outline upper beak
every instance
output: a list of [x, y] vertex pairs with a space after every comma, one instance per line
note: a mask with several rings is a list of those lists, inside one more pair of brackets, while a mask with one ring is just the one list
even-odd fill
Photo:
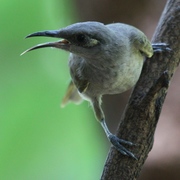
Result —
[[[39, 44], [33, 47], [28, 49], [22, 53], [20, 54], [22, 55], [26, 53], [27, 52], [37, 49], [41, 48], [50, 47], [58, 48], [68, 50], [70, 43], [68, 40], [64, 39], [61, 40], [56, 42], [50, 42], [42, 44]], [[53, 30], [55, 31], [51, 30], [53, 31], [48, 31], [36, 32], [31, 34], [25, 37], [28, 38], [38, 36], [53, 37], [60, 38], [64, 38], [61, 36], [63, 36], [60, 29], [59, 31]]]

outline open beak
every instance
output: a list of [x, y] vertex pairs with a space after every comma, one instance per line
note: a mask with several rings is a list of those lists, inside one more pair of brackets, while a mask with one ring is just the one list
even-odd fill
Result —
[[[25, 54], [25, 53], [36, 49], [48, 47], [52, 47], [61, 49], [68, 50], [70, 46], [71, 43], [67, 40], [66, 39], [62, 39], [62, 40], [55, 42], [51, 42], [40, 44], [37, 45], [28, 49], [22, 53], [21, 54], [21, 55]], [[63, 35], [61, 34], [61, 30], [58, 31], [54, 30], [55, 31], [51, 30], [53, 31], [45, 31], [33, 33], [25, 37], [27, 38], [39, 36], [51, 37], [60, 38], [64, 38], [62, 37]]]

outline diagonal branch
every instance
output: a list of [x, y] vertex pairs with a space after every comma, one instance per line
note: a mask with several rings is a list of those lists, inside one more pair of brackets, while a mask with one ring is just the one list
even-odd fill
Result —
[[117, 135], [121, 138], [132, 142], [137, 145], [133, 147], [128, 147], [136, 156], [138, 159], [137, 161], [131, 158], [122, 155], [116, 151], [114, 147], [112, 147], [108, 155], [107, 161], [106, 161], [101, 179], [104, 180], [112, 180], [121, 179], [126, 180], [137, 179], [144, 163], [147, 158], [148, 154], [152, 148], [153, 144], [153, 140], [156, 127], [167, 92], [169, 82], [179, 64], [180, 60], [180, 0], [169, 0], [167, 3], [156, 30], [154, 34], [152, 42], [154, 43], [158, 43], [162, 42], [168, 44], [172, 51], [171, 53], [167, 52], [163, 52], [158, 54], [156, 53], [152, 58], [145, 61], [141, 76], [134, 89], [131, 96], [125, 111], [121, 119], [121, 123], [117, 131]]

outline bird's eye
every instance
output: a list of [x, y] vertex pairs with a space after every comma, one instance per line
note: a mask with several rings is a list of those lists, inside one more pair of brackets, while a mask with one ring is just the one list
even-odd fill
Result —
[[85, 40], [85, 35], [83, 34], [78, 34], [76, 37], [77, 41], [80, 43], [84, 42]]

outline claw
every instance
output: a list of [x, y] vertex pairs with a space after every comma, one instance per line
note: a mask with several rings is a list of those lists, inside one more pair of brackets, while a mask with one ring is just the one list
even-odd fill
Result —
[[169, 45], [165, 43], [154, 43], [153, 45], [152, 43], [153, 50], [155, 53], [158, 52], [167, 52], [165, 51], [171, 52], [172, 50], [173, 49], [169, 48]]
[[114, 135], [112, 134], [111, 133], [108, 137], [110, 141], [113, 145], [121, 154], [134, 158], [134, 159], [138, 160], [135, 155], [125, 148], [122, 144], [126, 144], [132, 146], [134, 145], [132, 142], [126, 141], [122, 139], [120, 139]]
[[135, 145], [131, 142], [121, 139], [120, 139], [111, 133], [108, 129], [104, 119], [102, 119], [101, 124], [109, 140], [114, 147], [122, 154], [128, 156], [137, 160], [138, 160], [135, 155], [126, 149], [122, 144], [125, 144], [130, 146], [134, 146]]

